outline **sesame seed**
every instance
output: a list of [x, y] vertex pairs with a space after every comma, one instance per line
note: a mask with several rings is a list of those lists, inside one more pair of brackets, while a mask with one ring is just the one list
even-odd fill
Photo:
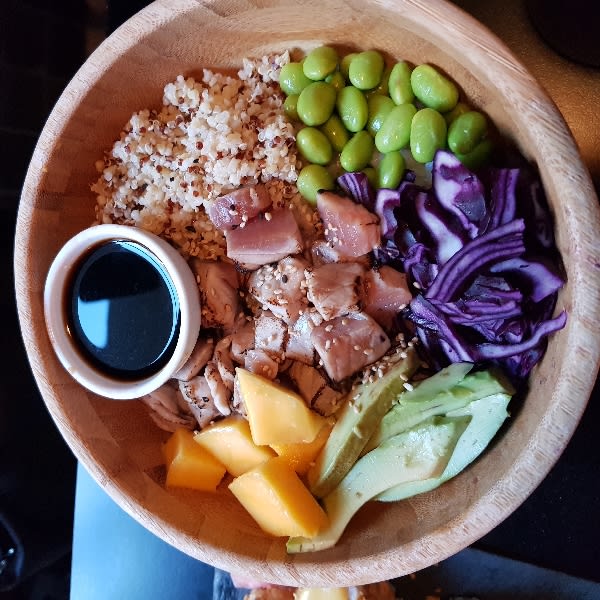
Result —
[[405, 382], [404, 384], [403, 382], [403, 387], [408, 391], [412, 391], [414, 390], [414, 386], [411, 384], [407, 382]]
[[332, 344], [331, 345], [331, 340], [326, 340], [325, 345], [325, 349], [328, 350], [330, 349]]
[[326, 326], [325, 329], [326, 332], [331, 332], [333, 328], [333, 325], [330, 324]]
[[421, 285], [417, 282], [413, 282], [413, 286], [417, 289], [421, 289]]
[[265, 212], [265, 214], [264, 215], [266, 220], [269, 221], [272, 219], [272, 214], [269, 212]]
[[354, 345], [353, 348], [356, 352], [357, 351], [361, 350], [361, 347], [358, 345]]

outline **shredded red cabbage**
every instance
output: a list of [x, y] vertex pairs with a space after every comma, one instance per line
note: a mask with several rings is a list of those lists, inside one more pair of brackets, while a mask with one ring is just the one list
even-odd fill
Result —
[[560, 261], [554, 245], [552, 222], [539, 180], [530, 168], [488, 168], [476, 173], [466, 168], [454, 154], [444, 150], [436, 152], [432, 168], [432, 184], [430, 190], [415, 184], [415, 174], [409, 171], [397, 189], [380, 189], [375, 193], [362, 173], [346, 173], [338, 181], [349, 196], [373, 210], [380, 217], [382, 244], [373, 254], [379, 264], [390, 264], [406, 272], [417, 293], [402, 316], [412, 322], [430, 363], [438, 368], [459, 361], [498, 363], [517, 380], [525, 378], [542, 357], [549, 335], [565, 326], [567, 316], [564, 311], [552, 319], [559, 289], [565, 283], [558, 266]]

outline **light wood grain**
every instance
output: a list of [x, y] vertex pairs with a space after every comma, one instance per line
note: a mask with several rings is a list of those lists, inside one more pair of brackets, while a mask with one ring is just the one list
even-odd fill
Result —
[[[25, 181], [19, 210], [15, 257], [16, 289], [20, 322], [32, 370], [51, 415], [73, 452], [105, 490], [130, 514], [163, 539], [200, 560], [259, 579], [295, 585], [347, 585], [377, 581], [413, 572], [435, 563], [471, 544], [508, 516], [539, 484], [567, 444], [585, 407], [598, 367], [600, 339], [600, 217], [592, 185], [568, 130], [552, 101], [515, 57], [481, 25], [455, 7], [438, 0], [214, 0], [161, 0], [148, 7], [116, 32], [99, 47], [66, 88], [42, 132]], [[283, 541], [266, 537], [225, 490], [216, 496], [164, 490], [158, 448], [165, 435], [154, 427], [139, 403], [111, 402], [91, 395], [74, 383], [55, 358], [45, 330], [42, 309], [43, 283], [50, 263], [63, 242], [92, 221], [94, 198], [89, 189], [96, 176], [94, 163], [112, 143], [133, 111], [160, 105], [163, 85], [180, 73], [191, 74], [203, 67], [238, 68], [243, 57], [291, 48], [307, 49], [326, 42], [345, 48], [378, 48], [391, 57], [436, 64], [454, 78], [474, 104], [487, 112], [499, 126], [539, 168], [557, 225], [557, 238], [569, 280], [560, 296], [558, 309], [565, 308], [570, 316], [566, 328], [552, 338], [546, 357], [531, 379], [531, 390], [522, 408], [512, 418], [510, 427], [478, 463], [437, 491], [398, 504], [370, 504], [357, 516], [336, 548], [319, 553], [286, 557]]]

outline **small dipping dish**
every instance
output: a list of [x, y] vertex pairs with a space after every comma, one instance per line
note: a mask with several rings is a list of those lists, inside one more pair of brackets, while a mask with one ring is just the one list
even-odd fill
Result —
[[199, 292], [195, 277], [185, 259], [164, 240], [155, 235], [135, 227], [108, 224], [93, 226], [74, 236], [62, 247], [50, 267], [44, 288], [44, 308], [46, 325], [52, 345], [61, 363], [80, 384], [99, 395], [113, 399], [130, 399], [142, 397], [160, 387], [184, 364], [197, 342], [201, 320]]

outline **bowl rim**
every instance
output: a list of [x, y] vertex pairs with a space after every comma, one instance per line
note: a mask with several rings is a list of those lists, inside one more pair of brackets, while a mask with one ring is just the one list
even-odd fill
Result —
[[[18, 214], [15, 242], [15, 279], [18, 312], [27, 352], [34, 375], [49, 410], [69, 446], [93, 477], [122, 508], [156, 535], [195, 557], [225, 570], [243, 572], [258, 578], [268, 575], [271, 581], [291, 585], [321, 582], [326, 569], [326, 585], [350, 585], [344, 560], [319, 561], [319, 555], [273, 558], [272, 564], [258, 564], [250, 557], [207, 545], [200, 545], [176, 527], [129, 498], [126, 482], [112, 476], [106, 465], [96, 464], [68, 426], [69, 420], [45, 378], [35, 338], [28, 335], [36, 303], [24, 275], [23, 263], [32, 260], [29, 250], [29, 225], [33, 216], [33, 207], [27, 203], [27, 191], [37, 189], [42, 177], [44, 153], [60, 135], [63, 125], [72, 117], [76, 104], [91, 84], [123, 53], [132, 47], [150, 24], [155, 27], [166, 24], [202, 5], [216, 5], [220, 0], [157, 0], [119, 27], [86, 61], [63, 92], [39, 138], [26, 178]], [[563, 397], [536, 427], [529, 448], [519, 455], [513, 465], [517, 471], [524, 470], [525, 476], [500, 478], [494, 487], [452, 520], [423, 538], [404, 544], [405, 559], [399, 572], [397, 553], [390, 549], [355, 559], [351, 568], [355, 578], [351, 583], [361, 583], [392, 578], [421, 569], [453, 554], [474, 542], [501, 522], [525, 500], [548, 473], [571, 437], [586, 406], [600, 362], [600, 287], [598, 250], [596, 241], [582, 238], [570, 241], [575, 244], [573, 269], [570, 275], [573, 285], [585, 286], [588, 300], [572, 306], [566, 328], [560, 334], [562, 342], [580, 349], [588, 358], [587, 363], [569, 355], [560, 369], [567, 369], [580, 384], [577, 395], [559, 380], [555, 395]], [[549, 149], [549, 164], [555, 166], [559, 157], [553, 149], [556, 145], [573, 156], [580, 156], [572, 135], [553, 101], [524, 65], [495, 34], [469, 14], [445, 0], [398, 0], [390, 4], [410, 20], [425, 15], [429, 21], [424, 26], [439, 42], [439, 19], [443, 20], [446, 33], [450, 28], [453, 40], [471, 53], [470, 62], [481, 70], [490, 65], [509, 76], [514, 84], [509, 93], [523, 112], [515, 119], [530, 126], [524, 134], [531, 139], [544, 139]], [[566, 198], [579, 196], [578, 211], [600, 231], [600, 211], [589, 173], [581, 160], [570, 167], [569, 174], [554, 171], [549, 167], [543, 170], [541, 179], [561, 182]], [[554, 218], [563, 218], [572, 227], [574, 218], [563, 211]], [[552, 426], [553, 418], [564, 420], [560, 431]], [[529, 103], [532, 89], [543, 102]], [[65, 108], [62, 101], [68, 95], [71, 108]], [[338, 0], [340, 4], [353, 4], [353, 0]], [[548, 115], [554, 126], [547, 128]], [[461, 531], [460, 541], [453, 533]], [[270, 6], [268, 0], [259, 6]], [[384, 0], [371, 0], [379, 5]], [[480, 52], [484, 44], [488, 52]], [[506, 503], [497, 501], [500, 496]]]

